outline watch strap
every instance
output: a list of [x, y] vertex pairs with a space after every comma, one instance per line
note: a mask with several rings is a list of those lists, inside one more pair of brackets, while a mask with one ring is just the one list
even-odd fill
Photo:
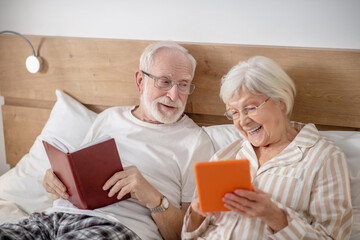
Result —
[[163, 195], [161, 198], [160, 205], [156, 207], [152, 208], [149, 208], [149, 209], [151, 213], [162, 212], [169, 208], [169, 202], [167, 198]]

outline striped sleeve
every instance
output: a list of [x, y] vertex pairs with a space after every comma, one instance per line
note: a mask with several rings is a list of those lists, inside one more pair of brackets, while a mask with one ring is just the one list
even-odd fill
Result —
[[[312, 186], [312, 194], [309, 205], [309, 218], [306, 219], [298, 213], [291, 209], [284, 206], [279, 206], [287, 212], [289, 226], [272, 235], [273, 239], [334, 239], [347, 239], [350, 237], [352, 221], [352, 211], [348, 170], [345, 154], [337, 149], [337, 147], [333, 147], [333, 150], [330, 150], [328, 155], [317, 173]], [[268, 228], [268, 233], [272, 232]]]
[[199, 227], [195, 230], [192, 232], [188, 232], [187, 229], [189, 227], [190, 223], [191, 205], [187, 210], [187, 211], [184, 218], [184, 224], [183, 226], [181, 239], [185, 240], [188, 239], [195, 239], [203, 234], [207, 229], [209, 225], [211, 217], [206, 217]]

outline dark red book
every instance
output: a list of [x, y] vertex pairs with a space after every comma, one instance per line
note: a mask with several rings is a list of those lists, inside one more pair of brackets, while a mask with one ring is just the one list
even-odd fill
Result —
[[129, 198], [131, 194], [128, 194], [121, 199], [120, 200], [116, 198], [117, 194], [112, 197], [108, 197], [108, 191], [104, 191], [102, 188], [106, 181], [115, 173], [123, 170], [122, 164], [116, 146], [115, 140], [113, 138], [82, 147], [77, 150], [70, 152], [62, 147], [59, 140], [51, 141], [42, 141], [53, 171], [58, 178], [62, 181], [67, 188], [69, 196], [69, 201], [77, 207], [81, 209], [93, 209], [103, 207], [122, 200]]

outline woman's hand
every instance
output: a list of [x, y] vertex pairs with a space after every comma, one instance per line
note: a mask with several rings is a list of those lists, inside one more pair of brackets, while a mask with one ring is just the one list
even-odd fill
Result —
[[276, 232], [282, 229], [288, 225], [287, 218], [285, 212], [279, 208], [273, 203], [268, 195], [262, 191], [254, 187], [254, 191], [251, 191], [239, 189], [235, 190], [234, 193], [227, 193], [223, 199], [225, 203], [225, 207], [248, 218], [258, 217], [262, 219], [266, 224]]
[[61, 198], [67, 200], [69, 197], [67, 190], [65, 186], [57, 177], [52, 170], [53, 169], [48, 169], [46, 172], [42, 182], [43, 186], [47, 192], [52, 194], [53, 199]]
[[201, 211], [199, 205], [199, 201], [197, 197], [191, 204], [190, 207], [190, 213], [189, 222], [187, 225], [186, 231], [191, 232], [197, 229], [202, 223], [207, 216], [214, 216], [218, 217], [220, 214], [220, 212], [203, 212]]
[[191, 204], [191, 211], [197, 213], [199, 215], [200, 215], [205, 218], [205, 217], [210, 216], [214, 216], [218, 217], [220, 214], [220, 212], [202, 212], [200, 209], [199, 203], [199, 199], [197, 197]]

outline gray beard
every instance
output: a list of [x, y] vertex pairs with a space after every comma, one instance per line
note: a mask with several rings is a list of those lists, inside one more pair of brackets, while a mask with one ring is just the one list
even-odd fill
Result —
[[[168, 101], [166, 96], [164, 96], [160, 97], [151, 102], [149, 102], [148, 97], [148, 90], [147, 83], [145, 83], [144, 92], [142, 96], [142, 100], [144, 104], [147, 114], [151, 116], [156, 119], [156, 121], [166, 124], [169, 124], [174, 123], [179, 120], [179, 119], [182, 115], [185, 109], [185, 104], [181, 104], [183, 103], [178, 98], [176, 102], [171, 102], [169, 99]], [[163, 103], [172, 106], [177, 107], [177, 111], [175, 114], [171, 112], [168, 112], [164, 113], [160, 112], [158, 105], [158, 103]]]

